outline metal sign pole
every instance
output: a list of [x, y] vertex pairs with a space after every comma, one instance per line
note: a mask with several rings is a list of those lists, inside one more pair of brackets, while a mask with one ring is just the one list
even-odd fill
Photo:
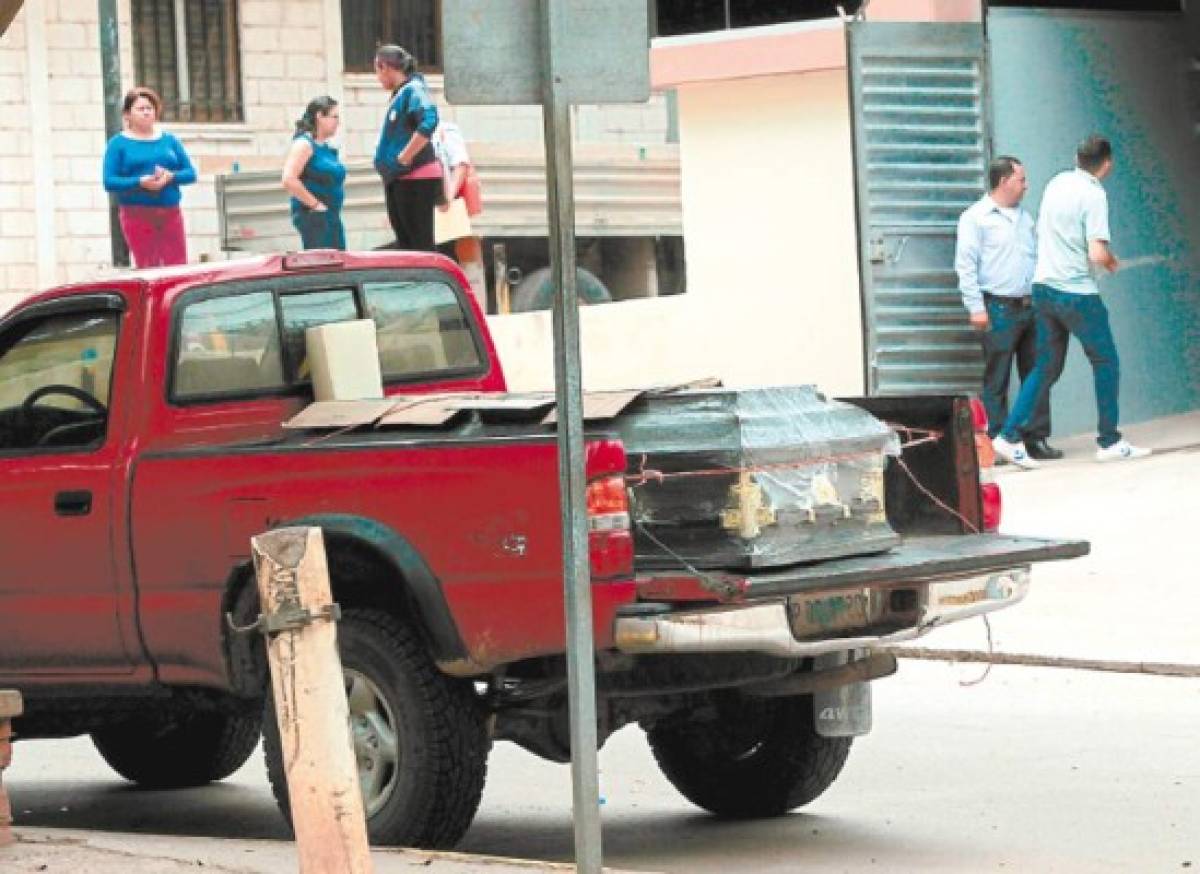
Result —
[[[107, 141], [122, 131], [121, 85], [117, 7], [116, 0], [98, 0], [98, 8], [104, 104], [105, 108], [105, 135]], [[118, 208], [115, 195], [109, 195], [109, 215], [112, 261], [114, 266], [128, 266], [130, 262], [128, 249], [119, 222]]]
[[600, 874], [602, 865], [592, 607], [586, 523], [580, 336], [576, 276], [570, 106], [560, 69], [566, 5], [559, 0], [540, 0], [543, 106], [552, 277], [559, 292], [554, 307], [554, 349], [558, 419], [557, 434], [562, 525], [573, 802], [576, 867], [581, 874]]

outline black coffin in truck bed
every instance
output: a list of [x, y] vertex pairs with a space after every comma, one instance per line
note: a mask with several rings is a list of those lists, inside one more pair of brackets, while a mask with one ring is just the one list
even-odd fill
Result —
[[779, 567], [810, 561], [884, 551], [900, 542], [886, 519], [883, 491], [885, 456], [898, 450], [898, 439], [888, 427], [860, 408], [824, 398], [811, 386], [775, 388], [694, 390], [645, 394], [624, 411], [614, 425], [628, 452], [637, 568], [642, 569], [691, 567], [734, 570]]

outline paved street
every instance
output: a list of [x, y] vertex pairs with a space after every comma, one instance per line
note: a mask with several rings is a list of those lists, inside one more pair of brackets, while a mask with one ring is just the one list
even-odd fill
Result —
[[[720, 823], [687, 805], [659, 775], [639, 731], [628, 728], [609, 741], [601, 757], [608, 864], [638, 870], [682, 872], [877, 871], [1165, 872], [1200, 868], [1200, 750], [1194, 739], [1200, 720], [1200, 680], [997, 666], [977, 685], [982, 666], [905, 661], [898, 676], [876, 684], [876, 731], [857, 743], [842, 778], [806, 812], [761, 823]], [[1200, 460], [1198, 419], [1191, 417], [1146, 427], [1148, 441], [1175, 450], [1129, 465], [1098, 466], [1087, 461], [1087, 441], [1070, 442], [1071, 458], [1033, 474], [1003, 473], [1007, 531], [1088, 537], [1095, 545], [1089, 558], [1042, 569], [1027, 603], [992, 622], [997, 643], [1005, 651], [1200, 664], [1194, 629], [1200, 601], [1195, 562], [1188, 557], [1200, 508]], [[256, 757], [229, 782], [204, 789], [169, 794], [137, 791], [110, 774], [85, 739], [19, 744], [13, 769], [6, 774], [18, 825], [188, 836], [275, 838], [284, 836]], [[502, 744], [496, 751], [483, 807], [462, 847], [464, 851], [562, 861], [571, 854], [569, 771]], [[981, 622], [927, 640], [949, 646], [984, 646]], [[261, 851], [238, 844], [243, 867]]]

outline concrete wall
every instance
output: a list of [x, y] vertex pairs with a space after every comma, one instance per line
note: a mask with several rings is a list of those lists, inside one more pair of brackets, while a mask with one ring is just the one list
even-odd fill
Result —
[[[998, 9], [990, 14], [996, 149], [1023, 157], [1031, 182], [1028, 204], [1036, 211], [1045, 183], [1058, 171], [1072, 164], [1075, 144], [1094, 129], [1111, 137], [1116, 155], [1116, 170], [1105, 183], [1110, 203], [1114, 250], [1125, 260], [1142, 259], [1140, 264], [1101, 281], [1102, 295], [1108, 308], [1122, 363], [1121, 407], [1123, 421], [1132, 422], [1200, 408], [1200, 154], [1197, 123], [1200, 106], [1190, 101], [1188, 73], [1193, 61], [1180, 15], [1080, 13]], [[1055, 433], [1064, 434], [1093, 430], [1096, 422], [1091, 368], [1073, 340], [1067, 367], [1051, 398]]]
[[[27, 0], [0, 45], [0, 312], [31, 290], [100, 275], [111, 269], [106, 196], [101, 186], [101, 165], [105, 142], [97, 6], [94, 0]], [[191, 260], [226, 257], [219, 250], [213, 178], [238, 166], [245, 169], [277, 169], [291, 139], [292, 125], [310, 98], [330, 92], [343, 101], [342, 154], [346, 161], [370, 160], [387, 96], [371, 75], [342, 73], [340, 0], [239, 0], [244, 124], [170, 124], [166, 127], [181, 138], [200, 171], [200, 181], [183, 192]], [[665, 98], [661, 94], [643, 106], [581, 107], [576, 110], [577, 137], [585, 142], [660, 143], [667, 139], [668, 117]], [[541, 142], [540, 112], [536, 107], [443, 107], [458, 120], [470, 142]], [[129, 0], [118, 0], [123, 87], [133, 86]], [[440, 77], [431, 77], [431, 84], [440, 95]]]
[[[688, 293], [677, 297], [621, 302], [582, 310], [584, 381], [589, 388], [639, 386], [717, 375], [731, 385], [815, 383], [831, 394], [854, 394], [864, 389], [848, 88], [844, 69], [681, 85], [679, 89], [680, 150]], [[553, 380], [549, 313], [494, 317], [490, 320], [514, 388], [548, 388]]]

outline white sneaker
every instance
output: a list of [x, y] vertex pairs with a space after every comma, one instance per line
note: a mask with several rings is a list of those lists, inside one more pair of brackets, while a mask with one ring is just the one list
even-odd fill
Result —
[[1031, 470], [1036, 469], [1041, 465], [1029, 456], [1023, 442], [1009, 442], [1001, 436], [992, 439], [993, 448], [997, 456], [1023, 469]]
[[1101, 448], [1096, 451], [1096, 461], [1101, 462], [1120, 460], [1129, 460], [1146, 457], [1153, 452], [1149, 449], [1135, 446], [1123, 439], [1105, 448]]

